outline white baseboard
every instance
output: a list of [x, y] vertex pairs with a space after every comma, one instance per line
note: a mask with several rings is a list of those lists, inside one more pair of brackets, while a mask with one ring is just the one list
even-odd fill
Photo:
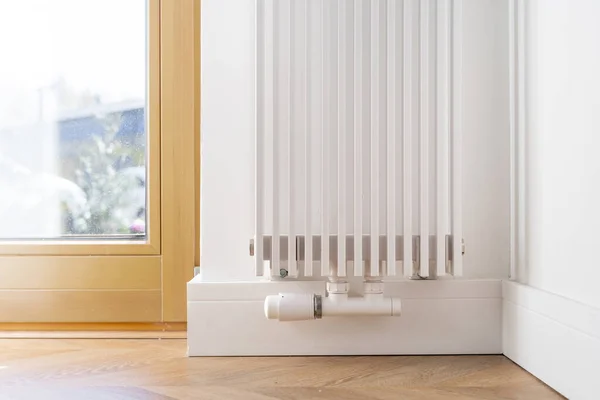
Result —
[[600, 310], [529, 286], [511, 282], [503, 282], [503, 346], [505, 355], [569, 399], [592, 399], [596, 400], [600, 398]]
[[408, 281], [386, 283], [386, 296], [402, 297], [402, 317], [341, 317], [310, 321], [282, 322], [267, 320], [264, 315], [263, 302], [265, 296], [282, 292], [306, 292], [325, 294], [325, 282], [262, 282], [202, 283], [199, 276], [188, 284], [188, 344], [190, 356], [309, 355], [447, 354], [502, 354], [502, 315], [501, 280], [472, 281], [468, 280]]

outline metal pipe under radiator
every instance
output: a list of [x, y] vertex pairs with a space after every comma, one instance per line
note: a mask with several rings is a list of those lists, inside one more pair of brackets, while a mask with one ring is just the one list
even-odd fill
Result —
[[267, 296], [264, 305], [265, 316], [269, 319], [276, 319], [280, 321], [295, 321], [319, 319], [326, 317], [353, 316], [400, 316], [401, 312], [401, 301], [399, 298], [369, 297], [334, 299], [330, 297], [323, 297], [319, 295], [307, 293], [280, 293], [282, 294]]

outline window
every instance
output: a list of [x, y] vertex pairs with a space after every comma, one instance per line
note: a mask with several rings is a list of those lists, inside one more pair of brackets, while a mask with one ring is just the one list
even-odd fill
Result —
[[[190, 278], [197, 258], [196, 204], [199, 124], [197, 79], [199, 64], [194, 54], [199, 54], [199, 0], [174, 1], [146, 0], [0, 0], [0, 48], [3, 53], [0, 65], [0, 289], [0, 297], [16, 305], [0, 313], [1, 321], [29, 322], [176, 321], [185, 319], [185, 281]], [[177, 174], [183, 167], [191, 170], [191, 174]], [[181, 240], [182, 232], [192, 232]], [[181, 101], [188, 105], [182, 112]]]
[[138, 209], [146, 207], [146, 193], [137, 186], [138, 179], [145, 179], [148, 145], [146, 102], [147, 63], [146, 58], [146, 5], [144, 0], [75, 1], [71, 0], [35, 1], [0, 1], [0, 46], [4, 52], [0, 66], [0, 189], [3, 194], [0, 204], [0, 237], [4, 239], [49, 239], [86, 237], [109, 238], [115, 235], [143, 239], [146, 232], [131, 233]]

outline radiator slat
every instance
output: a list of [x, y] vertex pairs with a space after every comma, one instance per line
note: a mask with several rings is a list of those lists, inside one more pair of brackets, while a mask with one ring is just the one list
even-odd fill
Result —
[[305, 77], [306, 81], [305, 86], [305, 119], [304, 123], [305, 129], [305, 157], [304, 164], [306, 172], [304, 189], [305, 193], [305, 235], [307, 238], [307, 244], [304, 255], [304, 272], [305, 276], [313, 276], [312, 237], [312, 182], [311, 178], [313, 161], [312, 156], [311, 124], [312, 120], [311, 106], [310, 102], [311, 98], [311, 86], [312, 78], [310, 62], [310, 56], [312, 51], [310, 34], [311, 30], [310, 25], [310, 18], [312, 10], [312, 0], [308, 0], [304, 2], [305, 8], [305, 50], [304, 59]]
[[329, 197], [330, 185], [329, 181], [330, 161], [330, 156], [329, 135], [331, 124], [331, 93], [330, 52], [331, 47], [330, 42], [330, 33], [328, 29], [330, 25], [330, 8], [331, 6], [329, 2], [321, 2], [322, 11], [321, 14], [321, 26], [323, 34], [323, 44], [322, 65], [323, 81], [322, 88], [323, 104], [322, 131], [322, 164], [321, 168], [322, 178], [322, 188], [321, 231], [322, 235], [321, 252], [321, 272], [323, 276], [330, 276], [329, 226], [329, 210], [330, 206]]
[[273, 110], [272, 114], [273, 124], [272, 147], [272, 196], [273, 200], [272, 211], [272, 232], [273, 240], [271, 264], [271, 276], [278, 276], [280, 269], [280, 244], [279, 240], [280, 232], [280, 217], [279, 180], [280, 166], [279, 164], [281, 151], [280, 148], [280, 134], [279, 129], [281, 125], [280, 120], [280, 113], [274, 110], [280, 103], [279, 88], [280, 84], [279, 51], [279, 32], [281, 23], [279, 6], [281, 1], [273, 0], [272, 6], [273, 18], [273, 49], [272, 53], [273, 71]]
[[296, 177], [294, 164], [295, 152], [293, 141], [297, 127], [294, 123], [295, 119], [294, 117], [298, 107], [295, 101], [294, 80], [298, 79], [296, 55], [297, 48], [296, 33], [296, 16], [293, 10], [295, 2], [290, 0], [288, 14], [285, 16], [288, 22], [286, 27], [289, 31], [289, 80], [288, 93], [289, 99], [288, 103], [287, 140], [287, 161], [288, 177], [287, 181], [288, 209], [288, 229], [289, 233], [287, 265], [289, 277], [298, 277], [298, 267], [296, 261], [296, 253], [294, 215], [296, 208], [295, 203], [296, 196], [294, 188], [294, 184]]
[[[420, 170], [419, 174], [420, 178], [420, 235], [423, 237], [429, 237], [429, 125], [429, 0], [420, 0], [420, 69], [419, 73], [420, 89]], [[429, 250], [428, 241], [422, 240], [420, 244], [420, 276], [425, 277], [429, 276]]]
[[396, 156], [396, 115], [395, 111], [396, 97], [396, 0], [388, 0], [387, 5], [387, 117], [387, 188], [387, 238], [388, 242], [387, 247], [386, 264], [387, 274], [391, 276], [396, 275], [396, 247], [394, 242], [396, 237]]
[[354, 7], [354, 105], [354, 203], [354, 276], [363, 276], [364, 272], [363, 263], [363, 250], [361, 245], [363, 232], [363, 204], [362, 200], [363, 192], [363, 162], [362, 141], [364, 132], [363, 127], [363, 98], [364, 94], [363, 85], [363, 59], [364, 55], [363, 46], [363, 21], [364, 15], [363, 8], [365, 3], [361, 0], [355, 0]]
[[264, 65], [265, 61], [265, 0], [257, 0], [256, 28], [256, 89], [257, 93], [256, 102], [255, 159], [255, 260], [255, 274], [261, 277], [264, 273], [263, 239], [264, 229], [263, 225], [264, 221], [264, 153], [265, 110], [264, 97], [259, 94], [264, 91], [265, 73], [266, 73]]
[[403, 264], [404, 276], [410, 276], [413, 274], [412, 231], [412, 193], [411, 189], [412, 183], [412, 142], [411, 138], [412, 134], [412, 100], [411, 96], [412, 86], [411, 80], [413, 80], [411, 64], [412, 59], [410, 56], [412, 49], [412, 0], [404, 0], [403, 6], [404, 8], [403, 18], [404, 26], [404, 44], [403, 49], [404, 53], [403, 74], [404, 91], [403, 96], [403, 153], [403, 232], [404, 241], [403, 248], [404, 253]]
[[[370, 82], [371, 86], [371, 136], [370, 151], [371, 149], [370, 166], [371, 175], [370, 184], [371, 204], [370, 211], [371, 225], [370, 229], [371, 235], [379, 235], [379, 152], [380, 130], [380, 81], [381, 77], [379, 73], [380, 43], [380, 1], [371, 1], [371, 78]], [[373, 240], [370, 251], [370, 276], [379, 276], [379, 248], [376, 241]]]
[[[525, 13], [528, 6], [526, 0], [516, 0], [516, 21], [517, 26], [516, 39], [517, 52], [516, 75], [516, 131], [517, 141], [516, 146], [517, 152], [516, 156], [517, 170], [517, 185], [516, 189], [517, 193], [527, 196], [528, 192], [526, 177], [526, 136], [526, 106], [525, 102], [526, 96], [525, 89], [526, 59], [525, 59], [527, 47], [526, 38], [526, 17]], [[515, 267], [524, 266], [527, 259], [527, 247], [524, 241], [527, 233], [526, 219], [527, 209], [526, 201], [518, 202], [516, 213], [518, 226], [517, 231], [519, 234], [516, 248], [517, 256]]]
[[[339, 3], [339, 17], [337, 37], [338, 43], [338, 88], [339, 98], [338, 121], [338, 129], [337, 133], [338, 137], [337, 151], [338, 167], [338, 196], [337, 200], [338, 214], [338, 224], [337, 235], [345, 237], [346, 233], [346, 136], [348, 129], [346, 118], [347, 102], [347, 68], [346, 64], [347, 52], [347, 9], [345, 0]], [[337, 272], [338, 276], [343, 277], [347, 276], [346, 265], [346, 240], [338, 241], [337, 252]]]
[[453, 250], [453, 275], [457, 276], [461, 276], [463, 267], [462, 258], [462, 201], [461, 195], [462, 181], [462, 109], [462, 84], [461, 80], [462, 60], [462, 0], [453, 0], [452, 21], [452, 214]]
[[[436, 173], [437, 183], [436, 215], [437, 219], [437, 238], [444, 238], [448, 232], [448, 177], [447, 173], [449, 164], [448, 157], [448, 134], [449, 120], [448, 116], [449, 96], [448, 84], [449, 80], [448, 42], [449, 34], [449, 0], [438, 0], [437, 19], [437, 114], [437, 150], [437, 169]], [[436, 266], [437, 276], [442, 276], [446, 274], [446, 245], [445, 240], [438, 239], [436, 243]]]

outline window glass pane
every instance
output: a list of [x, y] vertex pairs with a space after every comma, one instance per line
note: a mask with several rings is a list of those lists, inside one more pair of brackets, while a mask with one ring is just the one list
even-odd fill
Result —
[[146, 1], [140, 0], [0, 0], [0, 225], [0, 239], [87, 238], [124, 236], [145, 238], [146, 180], [146, 20]]

